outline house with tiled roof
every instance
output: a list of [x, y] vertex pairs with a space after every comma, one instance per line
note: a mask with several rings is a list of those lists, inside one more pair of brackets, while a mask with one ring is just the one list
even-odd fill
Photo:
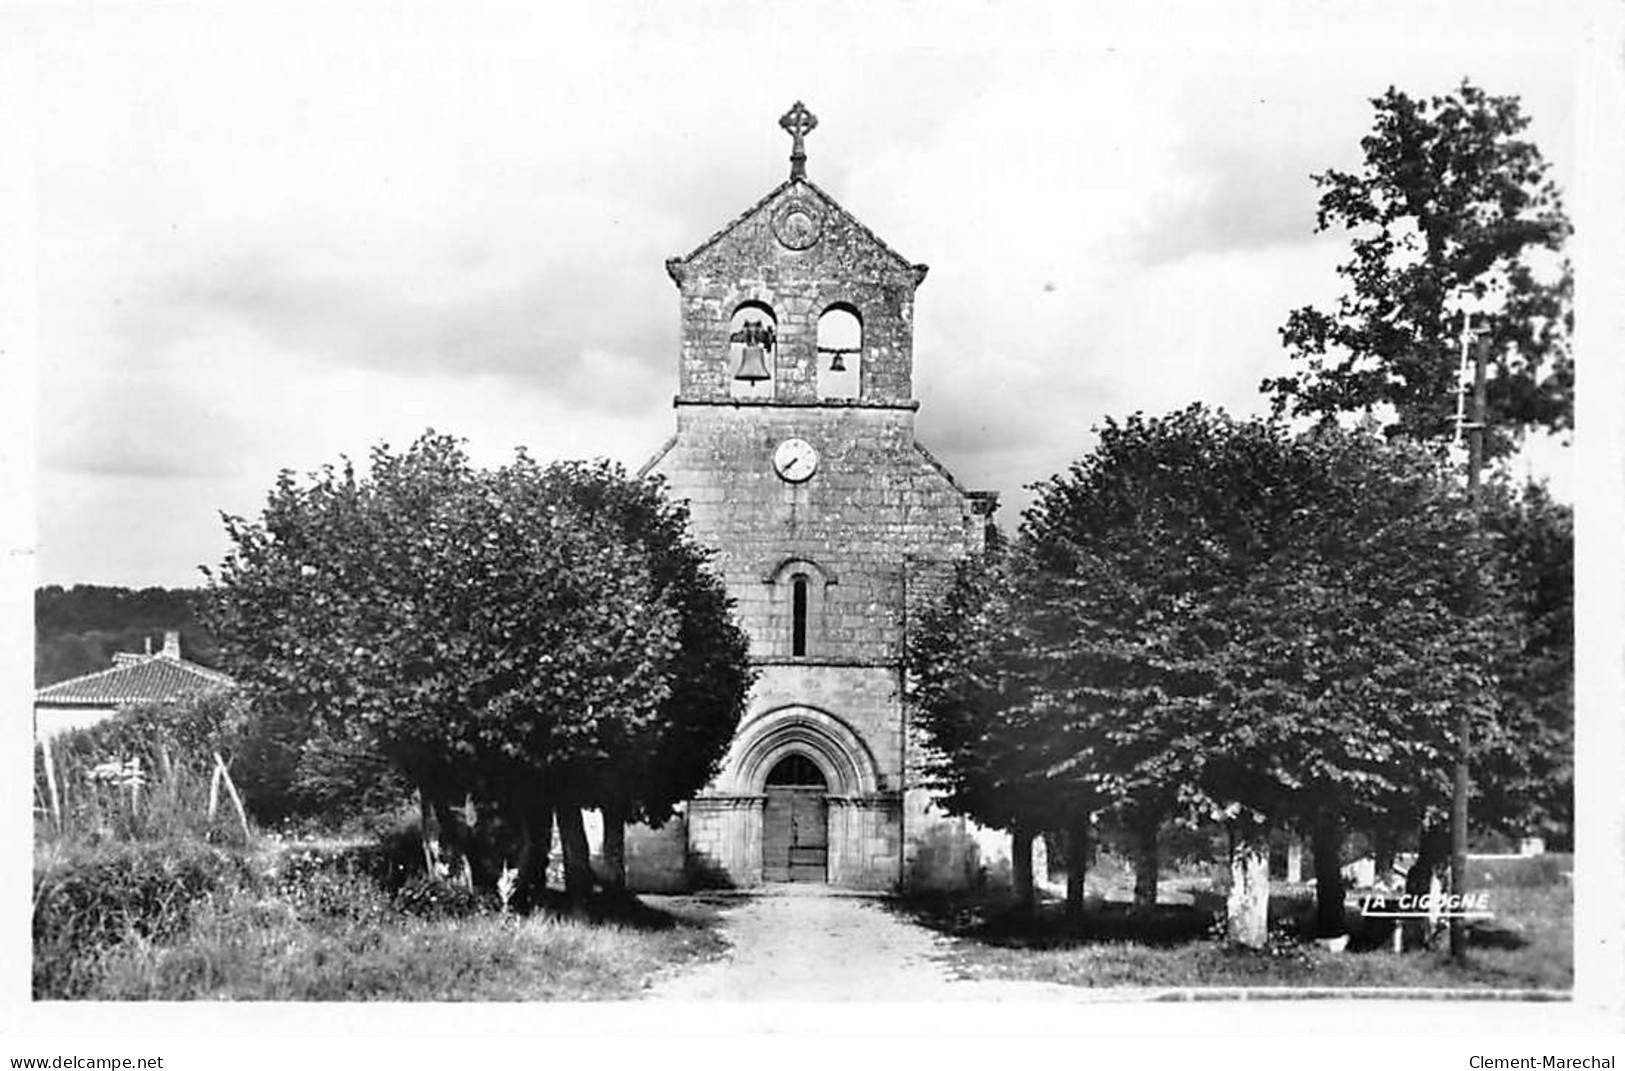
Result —
[[179, 631], [166, 631], [164, 646], [158, 653], [140, 654], [123, 652], [115, 654], [111, 668], [56, 683], [35, 691], [35, 736], [40, 739], [91, 726], [112, 716], [121, 708], [141, 703], [183, 700], [236, 684], [230, 676], [181, 657]]

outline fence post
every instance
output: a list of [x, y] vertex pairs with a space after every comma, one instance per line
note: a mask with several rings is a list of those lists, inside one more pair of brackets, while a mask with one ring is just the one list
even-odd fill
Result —
[[233, 803], [241, 824], [246, 839], [251, 837], [244, 807], [224, 761], [218, 751], [214, 755], [217, 770]]
[[61, 833], [63, 828], [63, 820], [61, 802], [59, 796], [56, 774], [54, 768], [54, 759], [50, 743], [50, 735], [41, 736], [40, 743], [53, 821], [56, 832]]
[[223, 769], [218, 763], [217, 755], [217, 764], [211, 771], [207, 811], [207, 817], [212, 822], [217, 814], [221, 777]]

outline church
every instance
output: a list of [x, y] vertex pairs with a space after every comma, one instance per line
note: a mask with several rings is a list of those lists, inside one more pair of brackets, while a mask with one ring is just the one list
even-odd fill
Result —
[[805, 140], [818, 121], [799, 101], [779, 122], [792, 139], [789, 178], [690, 252], [665, 263], [679, 294], [681, 329], [674, 434], [640, 472], [665, 477], [671, 497], [688, 501], [696, 540], [712, 549], [749, 641], [759, 677], [718, 777], [667, 826], [627, 830], [628, 881], [645, 890], [803, 882], [877, 891], [962, 885], [979, 879], [1003, 839], [936, 811], [919, 779], [920, 741], [910, 730], [903, 699], [902, 658], [910, 614], [943, 591], [958, 561], [983, 551], [997, 495], [967, 489], [915, 439], [913, 297], [928, 271], [891, 248], [807, 177]]

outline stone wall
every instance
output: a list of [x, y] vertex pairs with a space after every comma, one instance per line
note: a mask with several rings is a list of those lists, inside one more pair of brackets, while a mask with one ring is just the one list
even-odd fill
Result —
[[704, 887], [754, 886], [761, 883], [763, 874], [762, 824], [765, 796], [723, 796], [701, 795], [688, 804], [688, 872], [691, 883]]
[[[864, 407], [793, 407], [744, 404], [721, 406], [679, 406], [677, 438], [649, 467], [667, 479], [672, 497], [689, 501], [693, 528], [702, 541], [718, 550], [717, 563], [752, 641], [752, 655], [765, 660], [791, 658], [787, 562], [814, 564], [807, 658], [833, 663], [896, 664], [900, 656], [908, 587], [940, 587], [959, 559], [982, 548], [984, 523], [964, 491], [913, 441], [913, 410]], [[774, 448], [790, 436], [804, 438], [820, 451], [818, 474], [798, 485], [781, 480], [771, 467]]]
[[967, 835], [965, 819], [945, 815], [931, 804], [929, 793], [921, 789], [913, 789], [905, 794], [904, 805], [905, 822], [908, 832], [903, 861], [905, 885], [912, 890], [945, 890], [966, 888], [974, 885], [980, 865], [976, 842]]
[[829, 881], [844, 887], [881, 891], [895, 891], [901, 884], [902, 848], [901, 799], [895, 794], [866, 797], [830, 797], [829, 802]]
[[[778, 338], [773, 396], [778, 401], [814, 402], [818, 397], [817, 320], [831, 306], [846, 306], [855, 311], [864, 329], [859, 402], [896, 402], [911, 398], [913, 293], [926, 271], [896, 254], [811, 182], [786, 183], [688, 256], [667, 263], [681, 293], [682, 337], [679, 397], [697, 402], [729, 399], [733, 371], [728, 344], [732, 317], [739, 306], [752, 301], [772, 309]], [[798, 212], [812, 222], [816, 239], [804, 249], [793, 248], [780, 239], [786, 215]]]
[[689, 887], [687, 816], [681, 813], [660, 827], [654, 828], [639, 824], [628, 825], [626, 832], [626, 878], [628, 887], [634, 891], [647, 892], [677, 892]]
[[[741, 724], [747, 726], [756, 712], [771, 712], [795, 705], [821, 710], [848, 727], [859, 740], [866, 753], [855, 758], [872, 762], [876, 791], [896, 791], [902, 784], [903, 751], [902, 718], [896, 667], [795, 663], [762, 664], [758, 681], [752, 695], [751, 712]], [[857, 785], [830, 785], [833, 792], [857, 792]], [[730, 790], [750, 791], [761, 786], [730, 785]], [[738, 756], [732, 755], [724, 767], [734, 770]]]
[[[749, 885], [762, 881], [763, 784], [773, 762], [801, 753], [823, 770], [829, 783], [829, 878], [841, 886], [890, 890], [905, 882], [910, 858], [942, 884], [961, 884], [977, 867], [974, 845], [919, 801], [901, 694], [901, 662], [909, 616], [947, 586], [956, 562], [983, 549], [992, 497], [968, 492], [914, 439], [912, 325], [914, 292], [926, 272], [889, 248], [812, 183], [795, 177], [691, 252], [666, 264], [679, 289], [682, 330], [676, 436], [645, 468], [666, 478], [672, 497], [688, 501], [694, 535], [712, 549], [761, 675], [719, 777], [687, 807], [686, 872], [699, 883]], [[857, 397], [819, 397], [833, 389], [817, 338], [819, 318], [833, 307], [853, 313], [861, 326], [861, 354], [849, 355], [858, 378]], [[768, 381], [739, 388], [733, 377], [744, 343], [730, 343], [736, 317], [766, 311], [776, 331]], [[817, 471], [801, 483], [783, 480], [773, 469], [773, 451], [790, 437], [806, 440], [819, 452]], [[794, 650], [795, 577], [807, 581], [805, 651]], [[922, 851], [914, 839], [941, 833], [953, 846]]]

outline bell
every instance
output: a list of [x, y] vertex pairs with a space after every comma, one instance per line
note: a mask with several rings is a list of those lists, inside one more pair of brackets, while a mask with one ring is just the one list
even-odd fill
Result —
[[763, 346], [757, 345], [745, 345], [734, 379], [753, 383], [768, 380], [770, 376], [765, 363]]
[[833, 373], [838, 373], [846, 371], [842, 351], [837, 350], [832, 353], [829, 371]]

